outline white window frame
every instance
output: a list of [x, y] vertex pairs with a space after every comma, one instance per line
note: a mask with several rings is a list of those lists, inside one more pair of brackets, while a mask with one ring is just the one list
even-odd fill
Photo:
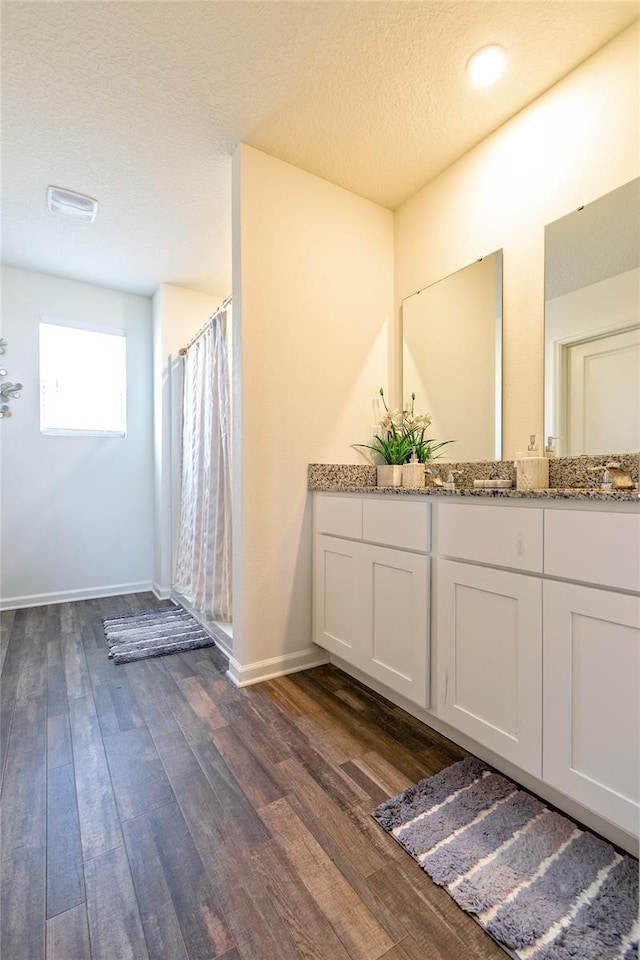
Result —
[[[127, 438], [127, 395], [128, 391], [127, 376], [127, 364], [126, 331], [120, 328], [103, 326], [40, 314], [39, 319], [38, 336], [39, 380], [40, 426], [40, 433], [44, 436], [71, 436], [80, 437]], [[78, 429], [67, 427], [42, 427], [44, 410], [43, 391], [42, 361], [40, 339], [40, 331], [41, 325], [51, 325], [88, 331], [89, 332], [125, 338], [125, 370], [124, 393], [124, 414], [125, 426], [123, 431], [112, 431], [96, 429]]]

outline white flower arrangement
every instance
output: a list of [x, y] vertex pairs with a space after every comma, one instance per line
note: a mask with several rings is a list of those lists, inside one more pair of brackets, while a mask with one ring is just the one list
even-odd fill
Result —
[[415, 393], [411, 394], [410, 410], [388, 410], [382, 386], [379, 391], [385, 411], [379, 423], [380, 432], [374, 437], [372, 444], [355, 444], [375, 451], [388, 464], [401, 464], [409, 461], [414, 453], [418, 461], [423, 463], [442, 455], [435, 452], [453, 440], [437, 441], [427, 437], [426, 432], [433, 419], [427, 414], [416, 414], [414, 409], [415, 401]]

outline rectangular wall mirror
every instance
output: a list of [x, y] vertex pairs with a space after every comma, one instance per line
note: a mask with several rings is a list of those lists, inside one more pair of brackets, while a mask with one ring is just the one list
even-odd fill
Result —
[[498, 250], [404, 299], [402, 303], [403, 351], [403, 399], [405, 404], [413, 391], [416, 395], [416, 411], [429, 414], [433, 419], [427, 435], [438, 440], [455, 440], [443, 450], [444, 458], [451, 461], [472, 461], [500, 459], [502, 443], [502, 251]]
[[628, 453], [640, 451], [640, 177], [547, 226], [545, 230], [545, 434], [558, 438], [554, 447], [560, 455], [576, 456], [585, 454]]

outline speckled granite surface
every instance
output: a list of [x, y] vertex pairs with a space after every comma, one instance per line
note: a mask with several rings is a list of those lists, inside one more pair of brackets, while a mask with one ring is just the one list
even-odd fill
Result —
[[337, 489], [338, 486], [350, 489], [376, 486], [377, 467], [370, 465], [330, 464], [308, 464], [308, 490], [320, 490]]
[[595, 488], [599, 487], [602, 477], [602, 473], [589, 473], [590, 468], [604, 466], [610, 462], [619, 462], [622, 469], [628, 472], [637, 488], [639, 477], [638, 478], [639, 454], [613, 454], [606, 456], [591, 456], [552, 458], [549, 461], [549, 477], [550, 487], [580, 487]]
[[[308, 490], [343, 492], [382, 493], [402, 496], [487, 497], [493, 498], [564, 499], [635, 501], [639, 499], [638, 482], [639, 454], [611, 454], [611, 455], [564, 458], [551, 458], [549, 462], [550, 489], [539, 491], [518, 491], [514, 488], [506, 490], [474, 489], [472, 480], [498, 478], [515, 480], [515, 469], [512, 461], [455, 462], [435, 461], [428, 465], [432, 474], [426, 474], [425, 488], [376, 487], [376, 467], [371, 465], [308, 464]], [[602, 473], [590, 473], [590, 468], [603, 466], [610, 461], [617, 461], [630, 475], [635, 485], [631, 490], [602, 491], [600, 487]], [[444, 480], [452, 469], [460, 472], [456, 476], [457, 491], [447, 491], [433, 484], [433, 474]]]

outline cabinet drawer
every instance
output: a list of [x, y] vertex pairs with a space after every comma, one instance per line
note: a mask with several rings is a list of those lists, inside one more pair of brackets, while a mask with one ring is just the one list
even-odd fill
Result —
[[474, 503], [469, 505], [455, 504], [438, 504], [438, 553], [444, 556], [533, 572], [542, 572], [543, 548], [543, 511], [537, 509], [484, 506]]
[[363, 499], [362, 528], [362, 536], [364, 541], [425, 553], [430, 549], [430, 504], [423, 502], [407, 501], [396, 499], [392, 500], [374, 499]]
[[319, 494], [315, 496], [314, 513], [315, 532], [318, 533], [358, 540], [362, 538], [362, 498]]
[[640, 588], [640, 515], [581, 511], [547, 510], [545, 514], [545, 536], [544, 569], [546, 574], [572, 580], [577, 580], [639, 592]]

